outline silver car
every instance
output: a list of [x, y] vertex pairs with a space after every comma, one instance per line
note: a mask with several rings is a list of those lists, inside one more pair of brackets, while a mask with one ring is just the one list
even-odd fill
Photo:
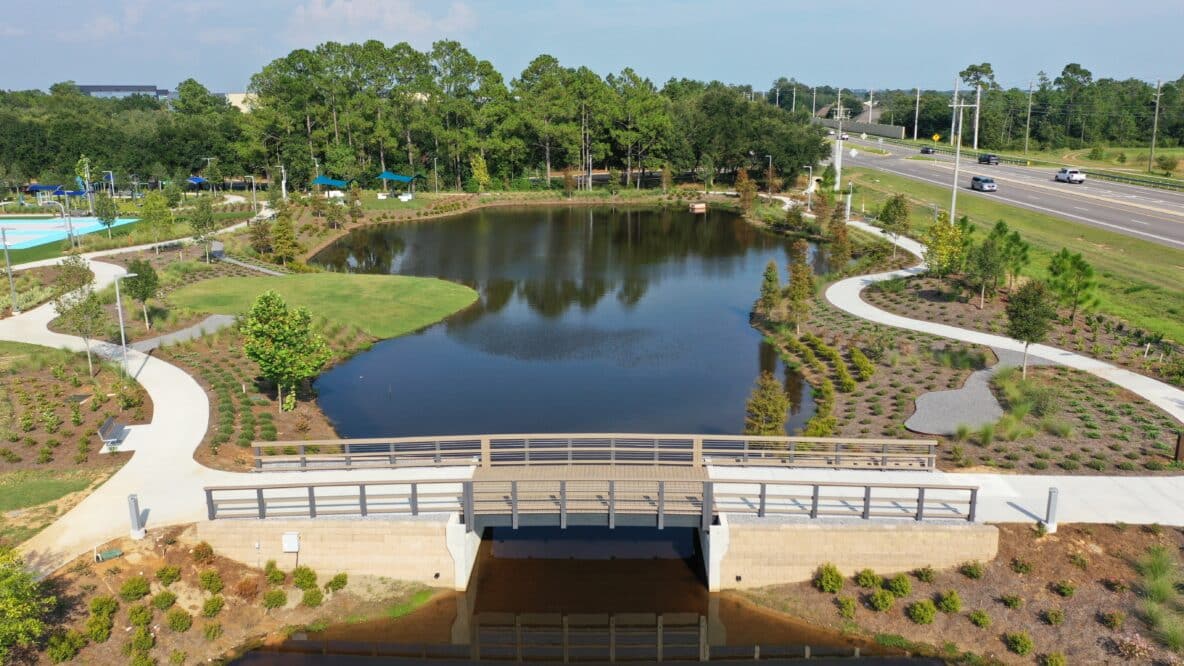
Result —
[[971, 180], [971, 189], [986, 192], [993, 192], [997, 191], [997, 186], [993, 178], [982, 176], [973, 176]]

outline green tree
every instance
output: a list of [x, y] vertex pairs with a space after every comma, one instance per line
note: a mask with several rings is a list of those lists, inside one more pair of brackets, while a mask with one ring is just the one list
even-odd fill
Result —
[[837, 172], [832, 163], [828, 163], [824, 169], [820, 177], [820, 181], [817, 189], [828, 192], [832, 191], [837, 177]]
[[54, 301], [55, 310], [66, 330], [83, 338], [87, 356], [89, 375], [94, 375], [90, 341], [102, 333], [107, 323], [107, 317], [100, 299], [91, 286], [87, 285], [79, 291], [57, 297]]
[[271, 227], [271, 246], [273, 259], [279, 260], [281, 266], [286, 266], [287, 261], [293, 261], [299, 251], [299, 247], [290, 215], [282, 213]]
[[980, 293], [980, 310], [985, 307], [985, 296], [988, 290], [994, 293], [1006, 270], [1003, 253], [997, 239], [993, 237], [988, 237], [979, 245], [972, 250], [967, 266], [967, 277], [973, 284], [978, 286]]
[[801, 206], [797, 205], [790, 205], [786, 212], [784, 224], [791, 232], [798, 233], [805, 231], [807, 224]]
[[175, 181], [166, 184], [162, 191], [169, 208], [175, 208], [183, 201], [184, 192], [180, 186]]
[[936, 222], [926, 232], [924, 257], [929, 270], [937, 277], [943, 279], [953, 273], [957, 272], [964, 263], [965, 249], [963, 231], [960, 227], [950, 222], [948, 217], [943, 213]]
[[356, 183], [351, 186], [347, 196], [347, 202], [348, 214], [351, 224], [357, 224], [361, 219], [364, 214], [362, 203], [361, 191]]
[[470, 166], [473, 180], [477, 186], [478, 192], [486, 192], [490, 189], [491, 180], [485, 159], [480, 153], [474, 153], [470, 158]]
[[735, 189], [739, 198], [740, 209], [746, 214], [751, 212], [754, 205], [757, 192], [757, 186], [750, 178], [746, 168], [741, 167], [736, 170]]
[[129, 296], [141, 303], [146, 329], [150, 329], [149, 314], [146, 305], [147, 300], [156, 296], [159, 290], [159, 277], [150, 262], [140, 259], [132, 261], [128, 267], [128, 272], [135, 275], [123, 280], [123, 284]]
[[210, 243], [215, 229], [211, 198], [207, 196], [197, 197], [193, 210], [190, 215], [189, 221], [194, 242], [202, 246], [206, 261], [209, 262]]
[[59, 296], [68, 294], [94, 284], [95, 276], [86, 259], [80, 255], [67, 255], [58, 265], [58, 271], [55, 283], [55, 294]]
[[1009, 336], [1024, 343], [1024, 356], [1022, 370], [1022, 377], [1026, 378], [1027, 359], [1030, 344], [1042, 342], [1051, 328], [1056, 312], [1047, 286], [1041, 281], [1029, 281], [1022, 286], [1011, 297], [1006, 308], [1008, 320], [1007, 331]]
[[1078, 309], [1086, 309], [1097, 304], [1096, 291], [1098, 285], [1093, 268], [1080, 253], [1072, 254], [1065, 247], [1051, 258], [1048, 270], [1050, 288], [1056, 295], [1060, 303], [1071, 307], [1070, 322], [1074, 321]]
[[[893, 236], [894, 240], [898, 240], [902, 236], [907, 236], [910, 232], [910, 226], [909, 217], [910, 213], [907, 198], [904, 194], [896, 194], [889, 198], [882, 207], [879, 216], [880, 223], [885, 232]], [[893, 259], [896, 259], [897, 245], [893, 242]]]
[[271, 234], [271, 223], [264, 219], [260, 219], [250, 225], [249, 236], [249, 241], [250, 245], [255, 252], [261, 255], [265, 255], [271, 252], [272, 247]]
[[776, 262], [770, 260], [765, 269], [759, 297], [759, 308], [766, 316], [772, 318], [783, 297], [783, 290]]
[[832, 269], [841, 273], [851, 258], [851, 246], [845, 216], [844, 207], [836, 206], [830, 218], [828, 229], [830, 240], [829, 256]]
[[340, 228], [344, 222], [346, 215], [346, 211], [344, 207], [337, 203], [330, 203], [326, 210], [325, 219], [327, 225], [332, 229]]
[[795, 334], [801, 336], [801, 324], [808, 319], [815, 293], [814, 275], [807, 258], [809, 245], [804, 239], [797, 239], [791, 246], [790, 254], [791, 260], [789, 267], [789, 280], [786, 290], [786, 299], [787, 315], [795, 327]]
[[[151, 231], [154, 243], [158, 244], [160, 240], [171, 232], [173, 218], [166, 199], [164, 195], [157, 191], [150, 192], [144, 197], [140, 213], [141, 223]], [[157, 244], [156, 253], [160, 253], [160, 248]]]
[[0, 663], [8, 663], [14, 648], [28, 648], [34, 646], [46, 631], [45, 619], [58, 602], [31, 573], [25, 569], [23, 561], [13, 548], [0, 546]]
[[109, 239], [112, 234], [111, 230], [118, 217], [118, 207], [115, 201], [106, 193], [100, 193], [95, 196], [94, 209], [95, 215], [107, 230]]
[[263, 376], [277, 385], [277, 401], [284, 412], [295, 408], [297, 386], [305, 380], [316, 375], [331, 355], [323, 338], [312, 330], [311, 316], [306, 308], [290, 309], [279, 294], [269, 290], [258, 297], [241, 325], [246, 355], [257, 363]]
[[790, 399], [783, 386], [771, 372], [762, 372], [758, 379], [751, 395], [747, 402], [744, 433], [748, 435], [782, 436], [786, 434], [785, 424], [787, 413], [791, 405]]

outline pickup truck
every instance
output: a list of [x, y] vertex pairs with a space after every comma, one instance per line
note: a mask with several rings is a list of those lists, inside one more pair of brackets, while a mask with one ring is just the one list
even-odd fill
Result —
[[1085, 182], [1086, 178], [1084, 173], [1077, 169], [1066, 168], [1062, 168], [1054, 175], [1054, 180], [1059, 182], [1074, 183], [1080, 184]]

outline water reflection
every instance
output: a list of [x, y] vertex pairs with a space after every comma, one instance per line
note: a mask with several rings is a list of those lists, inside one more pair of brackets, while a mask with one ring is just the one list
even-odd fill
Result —
[[441, 221], [380, 226], [356, 231], [317, 255], [316, 262], [336, 270], [435, 276], [470, 285], [480, 293], [478, 303], [420, 334], [385, 342], [325, 374], [316, 384], [321, 405], [343, 436], [374, 436], [516, 432], [613, 431], [735, 433], [742, 428], [744, 401], [761, 369], [784, 374], [793, 405], [790, 427], [800, 427], [813, 411], [808, 389], [797, 374], [787, 370], [746, 321], [765, 263], [772, 258], [783, 268], [788, 260], [788, 243], [760, 232], [725, 212], [696, 216], [673, 210], [593, 208], [488, 209]]

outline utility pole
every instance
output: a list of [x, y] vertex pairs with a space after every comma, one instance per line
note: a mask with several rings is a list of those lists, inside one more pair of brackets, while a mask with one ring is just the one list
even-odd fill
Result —
[[963, 119], [963, 110], [967, 107], [974, 107], [977, 112], [978, 104], [962, 104], [959, 98], [959, 85], [960, 81], [956, 78], [954, 93], [954, 101], [951, 105], [958, 135], [956, 140], [954, 172], [952, 185], [951, 204], [949, 218], [952, 223], [955, 219], [960, 166], [960, 151], [962, 143]]
[[[951, 120], [950, 141], [952, 146], [954, 145], [954, 141], [956, 124], [958, 114], [957, 114], [956, 109], [952, 114]], [[952, 106], [957, 104], [959, 102], [958, 97], [958, 86], [956, 81], [955, 91], [954, 89]]]
[[1152, 173], [1152, 166], [1154, 159], [1154, 154], [1157, 136], [1159, 108], [1160, 108], [1161, 88], [1162, 82], [1157, 80], [1155, 99], [1155, 107], [1152, 138], [1148, 164], [1148, 172]]
[[836, 175], [833, 189], [836, 193], [841, 191], [841, 181], [842, 159], [843, 146], [842, 135], [842, 122], [846, 113], [841, 101], [841, 94], [842, 90], [840, 87], [836, 100], [835, 116], [838, 121], [838, 131], [836, 135], [834, 164]]
[[872, 117], [872, 113], [874, 105], [874, 89], [869, 90], [868, 113], [868, 119], [867, 121], [869, 124], [873, 122]]
[[974, 134], [973, 147], [977, 152], [978, 146], [981, 95], [982, 88], [981, 84], [977, 84], [976, 87], [975, 109], [974, 120]]
[[816, 105], [817, 91], [816, 86], [813, 90], [812, 112], [812, 116], [816, 116]]
[[918, 137], [919, 110], [920, 94], [920, 90], [918, 86], [916, 89], [916, 96], [914, 120], [914, 125], [913, 140], [916, 141]]
[[1033, 82], [1030, 81], [1029, 88], [1025, 134], [1024, 153], [1027, 154], [1029, 149], [1030, 126], [1033, 94]]
[[793, 88], [792, 100], [791, 109], [791, 113], [796, 112], [796, 84]]
[[776, 88], [775, 99], [775, 106], [780, 109], [780, 88], [778, 87]]

